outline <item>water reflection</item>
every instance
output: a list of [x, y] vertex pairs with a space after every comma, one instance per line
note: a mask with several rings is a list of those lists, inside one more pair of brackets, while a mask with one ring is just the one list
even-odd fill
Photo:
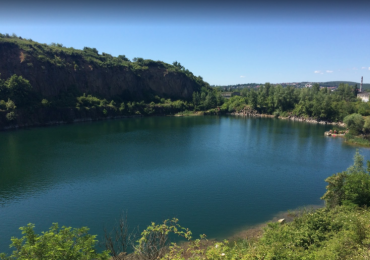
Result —
[[[138, 118], [51, 127], [0, 133], [0, 252], [8, 250], [10, 236], [19, 236], [18, 227], [30, 222], [36, 223], [38, 230], [45, 230], [54, 222], [69, 226], [89, 226], [92, 233], [101, 235], [104, 224], [110, 225], [126, 209], [134, 227], [140, 224], [143, 228], [152, 221], [161, 221], [166, 218], [179, 217], [182, 225], [191, 228], [194, 233], [205, 233], [211, 237], [223, 236], [241, 226], [252, 225], [265, 221], [278, 212], [304, 205], [322, 203], [319, 199], [325, 189], [324, 179], [333, 173], [344, 170], [352, 163], [355, 147], [343, 145], [341, 139], [329, 139], [322, 136], [328, 126], [264, 118], [224, 117], [166, 117]], [[369, 149], [361, 149], [366, 159], [370, 158]]]

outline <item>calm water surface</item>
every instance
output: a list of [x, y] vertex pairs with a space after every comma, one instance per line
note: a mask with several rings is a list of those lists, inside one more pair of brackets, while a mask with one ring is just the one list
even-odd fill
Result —
[[[34, 222], [37, 233], [48, 229], [53, 222], [72, 227], [89, 226], [91, 234], [98, 234], [98, 239], [102, 237], [104, 225], [110, 228], [123, 210], [127, 212], [130, 226], [139, 226], [143, 230], [151, 221], [160, 222], [166, 218], [178, 217], [182, 226], [188, 227], [196, 234], [205, 233], [210, 237], [223, 238], [241, 228], [267, 221], [279, 212], [307, 205], [318, 205], [323, 203], [319, 199], [325, 191], [325, 178], [337, 172], [344, 170], [350, 165], [356, 148], [345, 144], [339, 139], [323, 137], [323, 133], [329, 126], [262, 118], [222, 117], [179, 117], [165, 117], [128, 119], [5, 132], [0, 132], [0, 252], [9, 252], [10, 237], [14, 236], [21, 237], [19, 227]], [[360, 149], [366, 160], [370, 158], [370, 149]]]

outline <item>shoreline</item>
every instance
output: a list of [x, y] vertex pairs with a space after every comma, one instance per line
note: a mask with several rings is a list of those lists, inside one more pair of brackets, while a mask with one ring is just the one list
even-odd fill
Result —
[[345, 124], [342, 122], [332, 122], [326, 121], [320, 120], [322, 121], [312, 118], [308, 118], [292, 116], [286, 117], [280, 117], [282, 116], [275, 117], [274, 115], [262, 114], [254, 112], [247, 111], [243, 111], [241, 112], [237, 112], [229, 113], [229, 115], [237, 116], [241, 116], [260, 117], [275, 118], [285, 120], [289, 120], [301, 122], [312, 123], [328, 125], [333, 125], [345, 128]]
[[[240, 240], [255, 241], [261, 238], [263, 234], [263, 228], [267, 227], [268, 223], [276, 223], [279, 219], [284, 219], [284, 224], [292, 222], [294, 218], [299, 216], [302, 212], [306, 210], [310, 211], [312, 210], [316, 211], [318, 209], [325, 207], [324, 203], [319, 205], [311, 205], [301, 206], [296, 208], [292, 210], [281, 211], [274, 214], [270, 220], [253, 225], [249, 225], [236, 229], [229, 234], [225, 236], [213, 237], [206, 237], [206, 240], [201, 240], [200, 247], [205, 250], [207, 247], [214, 246], [214, 244], [222, 242], [226, 240], [230, 243], [236, 242]], [[177, 244], [186, 252], [189, 247], [190, 241], [181, 241]], [[183, 254], [186, 260], [187, 253]]]
[[[60, 125], [69, 124], [73, 124], [83, 122], [88, 122], [99, 121], [120, 119], [129, 118], [151, 117], [162, 116], [184, 117], [197, 116], [208, 116], [207, 111], [198, 111], [190, 113], [181, 113], [181, 112], [174, 114], [163, 114], [144, 116], [146, 115], [125, 115], [104, 117], [92, 118], [90, 117], [74, 119], [72, 122], [62, 121], [51, 121], [44, 123], [40, 123], [20, 125], [13, 125], [1, 127], [0, 131], [10, 131], [14, 130], [31, 128], [36, 127], [44, 127]], [[244, 111], [238, 112], [226, 113], [225, 115], [252, 117], [271, 118], [275, 118], [285, 120], [289, 120], [301, 122], [331, 125], [339, 126], [344, 128], [346, 125], [342, 122], [337, 122], [319, 121], [315, 119], [311, 118], [297, 117], [294, 116], [290, 117], [280, 117], [282, 116], [275, 117], [274, 115], [262, 114], [258, 113], [255, 111], [242, 110]], [[212, 114], [220, 116], [224, 114]]]
[[270, 223], [274, 223], [281, 219], [285, 219], [285, 223], [289, 223], [293, 221], [295, 217], [299, 216], [300, 213], [305, 210], [316, 210], [325, 207], [323, 203], [322, 205], [308, 205], [299, 207], [291, 210], [282, 211], [275, 213], [270, 220], [253, 225], [247, 225], [242, 227], [238, 230], [236, 230], [229, 235], [224, 238], [230, 241], [235, 241], [241, 239], [258, 239], [263, 233], [263, 229]]

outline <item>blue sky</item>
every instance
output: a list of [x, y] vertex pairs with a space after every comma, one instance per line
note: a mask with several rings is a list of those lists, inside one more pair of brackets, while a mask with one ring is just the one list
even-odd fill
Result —
[[177, 61], [212, 85], [223, 85], [255, 82], [260, 83], [268, 82], [275, 83], [305, 81], [330, 81], [339, 80], [359, 82], [362, 75], [365, 83], [370, 81], [370, 17], [366, 10], [370, 10], [370, 4], [339, 1], [332, 2], [312, 1], [298, 5], [293, 2], [260, 1], [257, 3], [232, 1], [227, 4], [220, 1], [208, 2], [145, 1], [127, 2], [105, 1], [79, 1], [49, 2], [37, 1], [27, 2], [15, 1], [11, 4], [4, 4], [0, 12], [0, 32], [19, 35], [43, 43], [61, 43], [66, 46], [81, 49], [85, 46], [97, 48], [101, 52], [109, 53], [115, 56], [123, 54], [131, 59], [135, 57], [164, 61], [170, 63]]

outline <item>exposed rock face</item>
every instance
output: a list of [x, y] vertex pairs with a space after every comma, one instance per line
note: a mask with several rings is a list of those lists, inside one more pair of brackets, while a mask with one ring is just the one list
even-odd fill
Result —
[[4, 79], [8, 78], [14, 74], [20, 75], [29, 80], [34, 89], [46, 97], [53, 97], [64, 91], [70, 91], [73, 89], [83, 93], [95, 95], [109, 99], [115, 96], [119, 96], [125, 99], [141, 99], [147, 94], [157, 95], [174, 99], [191, 99], [193, 91], [199, 91], [200, 86], [192, 79], [186, 76], [184, 73], [167, 71], [166, 68], [159, 66], [150, 66], [146, 69], [137, 71], [132, 71], [128, 67], [118, 66], [103, 67], [90, 63], [78, 55], [74, 56], [61, 53], [60, 58], [71, 64], [75, 63], [79, 65], [77, 70], [74, 66], [59, 66], [36, 57], [19, 48], [18, 45], [10, 42], [0, 42], [0, 77]]

